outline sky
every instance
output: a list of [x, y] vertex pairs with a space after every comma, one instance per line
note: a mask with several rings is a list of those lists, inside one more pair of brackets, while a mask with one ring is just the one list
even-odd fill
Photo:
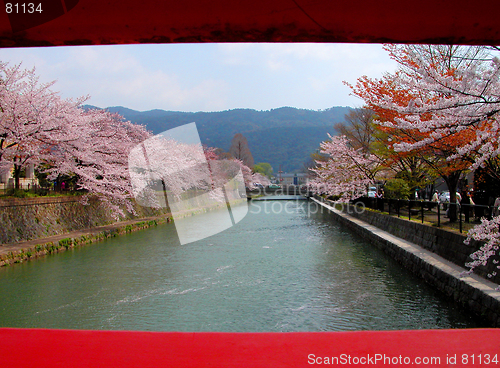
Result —
[[42, 82], [57, 81], [52, 88], [66, 98], [90, 97], [85, 103], [99, 107], [122, 106], [141, 111], [156, 109], [193, 112], [200, 111], [219, 111], [241, 108], [268, 110], [285, 106], [315, 110], [321, 110], [336, 106], [362, 107], [363, 101], [351, 95], [349, 89], [343, 82], [355, 83], [363, 74], [376, 79], [396, 69], [396, 65], [379, 44], [259, 43], [207, 43], [203, 44], [175, 44], [90, 46], [0, 49], [0, 61], [12, 64], [22, 63], [23, 68], [35, 68]]

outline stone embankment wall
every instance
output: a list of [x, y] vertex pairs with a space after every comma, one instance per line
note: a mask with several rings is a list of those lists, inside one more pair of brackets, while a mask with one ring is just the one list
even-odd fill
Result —
[[[7, 244], [52, 236], [89, 228], [111, 224], [117, 221], [110, 209], [98, 200], [90, 200], [88, 205], [83, 205], [78, 196], [68, 196], [66, 197], [46, 197], [0, 200], [0, 244]], [[169, 212], [165, 209], [157, 209], [142, 207], [135, 204], [136, 215], [129, 214], [124, 220], [136, 219], [163, 215]]]
[[[343, 212], [383, 230], [388, 232], [393, 235], [418, 245], [434, 253], [439, 255], [461, 267], [465, 267], [465, 264], [471, 260], [470, 255], [480, 248], [479, 242], [471, 241], [469, 245], [464, 243], [466, 236], [462, 234], [453, 232], [440, 228], [384, 214], [368, 209], [361, 211], [352, 205], [342, 205]], [[500, 285], [500, 270], [496, 269], [497, 265], [490, 260], [489, 264], [485, 267], [478, 267], [474, 272], [483, 277], [487, 277], [487, 275], [497, 271], [495, 276], [488, 279]]]
[[[462, 277], [463, 268], [446, 258], [463, 259], [464, 255], [453, 256], [453, 249], [460, 248], [464, 238], [458, 234], [450, 233], [450, 236], [428, 226], [396, 218], [370, 211], [357, 211], [351, 206], [344, 206], [342, 211], [335, 208], [333, 203], [326, 203], [320, 198], [315, 198], [320, 202], [331, 208], [331, 213], [338, 222], [350, 228], [355, 232], [368, 240], [396, 260], [403, 266], [429, 283], [478, 316], [487, 321], [494, 327], [500, 327], [500, 291], [495, 290], [497, 285], [477, 275], [473, 275]], [[431, 249], [443, 252], [443, 256], [435, 254]], [[460, 252], [465, 253], [470, 248], [464, 247]], [[430, 235], [426, 235], [428, 230]]]
[[5, 247], [0, 247], [0, 267], [15, 263], [19, 263], [47, 255], [67, 250], [75, 247], [100, 241], [110, 238], [155, 226], [162, 222], [170, 222], [172, 218], [167, 215], [156, 219], [144, 221], [131, 221], [123, 222], [109, 226], [97, 227], [90, 231], [86, 230], [84, 234], [72, 233], [57, 237], [58, 239], [54, 239], [54, 237], [39, 239], [32, 244], [21, 243], [14, 247], [6, 245], [7, 249], [2, 249]]
[[[79, 197], [71, 197], [56, 197], [21, 199], [0, 200], [0, 267], [14, 263], [19, 263], [39, 257], [124, 234], [151, 227], [164, 222], [169, 222], [174, 218], [168, 209], [156, 209], [140, 206], [134, 203], [135, 215], [130, 214], [117, 223], [112, 213], [103, 203], [96, 200], [90, 201], [88, 205], [81, 204]], [[226, 202], [209, 200], [206, 196], [198, 196], [186, 201], [181, 212], [176, 213], [176, 219], [227, 207]], [[244, 199], [232, 199], [231, 203], [248, 200]]]

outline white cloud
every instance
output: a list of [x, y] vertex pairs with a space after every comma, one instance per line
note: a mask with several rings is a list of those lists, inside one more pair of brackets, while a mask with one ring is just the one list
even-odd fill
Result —
[[[92, 100], [104, 101], [105, 106], [119, 105], [126, 101], [126, 106], [134, 109], [145, 110], [158, 108], [162, 109], [183, 110], [202, 110], [214, 108], [224, 108], [227, 87], [224, 81], [210, 80], [203, 80], [191, 87], [185, 87], [178, 76], [160, 71], [150, 71], [142, 67], [137, 67], [127, 71], [119, 78], [107, 80], [98, 91], [94, 91]], [[94, 85], [98, 81], [92, 80], [89, 84]]]
[[285, 105], [307, 108], [318, 109], [339, 105], [360, 105], [361, 101], [349, 96], [350, 90], [341, 83], [345, 80], [353, 84], [360, 76], [380, 77], [383, 72], [394, 70], [395, 64], [382, 49], [381, 45], [294, 43], [274, 44], [234, 44], [221, 44], [187, 45], [134, 45], [83, 47], [68, 47], [21, 49], [0, 49], [0, 60], [16, 63], [23, 61], [26, 67], [36, 66], [42, 81], [59, 80], [53, 88], [61, 92], [62, 96], [75, 98], [87, 94], [91, 96], [89, 103], [102, 107], [120, 105], [139, 110], [146, 110], [156, 108], [189, 111], [210, 111], [244, 107], [263, 109], [275, 108]]
[[287, 73], [297, 72], [313, 74], [317, 71], [321, 71], [324, 77], [335, 74], [339, 80], [357, 78], [363, 75], [377, 77], [381, 76], [383, 72], [396, 70], [396, 63], [390, 59], [387, 52], [383, 50], [381, 45], [375, 44], [344, 44], [322, 43], [277, 43], [273, 44], [263, 43], [259, 44], [223, 44], [218, 46], [225, 64], [249, 68], [256, 68], [273, 72]]
[[53, 89], [59, 91], [66, 98], [74, 98], [89, 94], [92, 98], [87, 102], [102, 107], [121, 105], [134, 109], [145, 110], [158, 108], [165, 109], [187, 110], [224, 109], [228, 87], [225, 81], [212, 78], [202, 79], [191, 85], [184, 83], [183, 76], [163, 70], [151, 68], [143, 63], [134, 55], [132, 47], [114, 46], [97, 47], [74, 47], [63, 50], [56, 50], [58, 55], [54, 57], [37, 49], [33, 49], [22, 52], [6, 53], [0, 53], [0, 57], [9, 55], [14, 64], [22, 60], [25, 67], [37, 66], [37, 74], [41, 76], [42, 81], [58, 80]]

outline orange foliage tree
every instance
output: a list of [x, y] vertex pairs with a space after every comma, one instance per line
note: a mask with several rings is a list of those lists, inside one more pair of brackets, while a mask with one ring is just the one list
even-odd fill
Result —
[[[377, 116], [376, 122], [379, 133], [379, 147], [385, 147], [386, 165], [395, 167], [407, 173], [414, 183], [427, 177], [441, 176], [450, 190], [450, 200], [452, 204], [456, 203], [456, 193], [461, 174], [470, 167], [470, 157], [457, 155], [457, 148], [470, 143], [475, 137], [475, 132], [472, 126], [450, 132], [446, 135], [436, 134], [436, 130], [424, 129], [420, 126], [412, 124], [414, 116], [412, 112], [412, 104], [425, 105], [444, 97], [440, 94], [420, 87], [419, 83], [422, 77], [413, 71], [413, 60], [410, 53], [406, 53], [406, 48], [389, 45], [385, 48], [391, 52], [391, 56], [400, 64], [400, 69], [393, 74], [386, 74], [382, 79], [372, 79], [365, 76], [358, 79], [355, 85], [346, 84], [351, 88], [353, 94], [363, 99], [367, 108], [371, 109]], [[453, 78], [455, 68], [454, 53], [449, 53], [437, 58], [429, 58], [429, 67], [439, 71], [444, 75]], [[418, 122], [435, 117], [438, 111], [418, 113]], [[454, 221], [456, 217], [456, 211], [450, 211], [450, 221]]]

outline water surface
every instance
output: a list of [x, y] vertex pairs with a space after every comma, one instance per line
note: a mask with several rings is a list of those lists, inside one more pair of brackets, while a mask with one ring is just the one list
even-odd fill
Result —
[[[163, 224], [155, 228], [122, 236], [37, 260], [0, 269], [0, 327], [19, 327], [177, 331], [334, 331], [478, 327], [477, 323], [463, 311], [368, 243], [336, 223], [310, 201], [262, 201], [251, 203], [248, 215], [234, 227], [209, 238], [180, 246], [174, 224]], [[186, 219], [196, 228], [195, 217]]]

